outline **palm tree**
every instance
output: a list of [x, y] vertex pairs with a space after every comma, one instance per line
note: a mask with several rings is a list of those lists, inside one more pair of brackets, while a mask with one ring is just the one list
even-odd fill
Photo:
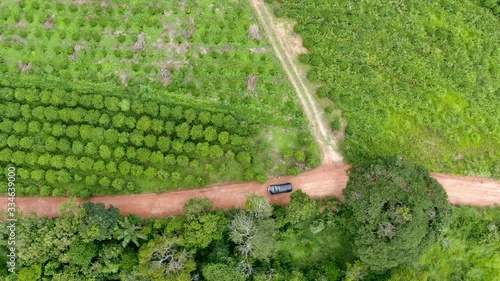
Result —
[[141, 227], [134, 225], [131, 224], [128, 218], [125, 218], [124, 221], [119, 221], [120, 228], [116, 230], [116, 238], [120, 240], [122, 240], [122, 246], [125, 248], [129, 243], [131, 240], [136, 246], [140, 246], [139, 245], [138, 239], [141, 239], [146, 240], [147, 239], [146, 235], [143, 234], [137, 231], [137, 230], [141, 229]]

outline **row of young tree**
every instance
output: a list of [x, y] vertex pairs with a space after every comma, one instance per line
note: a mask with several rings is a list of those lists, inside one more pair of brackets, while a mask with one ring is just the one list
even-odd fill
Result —
[[[35, 186], [39, 186], [42, 193], [47, 194], [47, 190], [53, 190], [54, 194], [65, 195], [60, 189], [66, 190], [71, 194], [87, 197], [91, 194], [102, 193], [113, 193], [120, 189], [118, 182], [123, 178], [140, 186], [146, 184], [143, 178], [151, 179], [155, 182], [162, 181], [163, 190], [184, 185], [200, 185], [218, 173], [223, 173], [222, 166], [231, 165], [233, 170], [240, 171], [239, 179], [252, 180], [265, 178], [264, 160], [259, 157], [261, 153], [260, 144], [253, 139], [257, 128], [244, 121], [238, 121], [229, 113], [202, 111], [197, 113], [194, 109], [173, 105], [159, 104], [139, 99], [131, 101], [98, 94], [79, 94], [58, 89], [53, 91], [23, 88], [2, 88], [0, 116], [4, 117], [0, 125], [0, 163], [12, 163], [25, 170], [44, 170], [46, 174], [24, 172], [22, 179]], [[298, 160], [305, 162], [306, 154], [297, 153]], [[90, 189], [95, 183], [101, 187], [100, 191]], [[144, 189], [151, 191], [152, 183], [148, 182], [149, 187]], [[33, 195], [33, 189], [26, 189]], [[74, 176], [68, 177], [68, 172]]]
[[29, 11], [41, 17], [32, 17], [37, 19], [37, 23], [42, 23], [46, 20], [47, 12], [55, 12], [63, 16], [65, 21], [68, 25], [72, 21], [78, 21], [80, 26], [90, 25], [94, 25], [98, 24], [104, 27], [108, 25], [110, 21], [102, 23], [99, 21], [96, 23], [89, 21], [82, 20], [80, 17], [76, 17], [75, 14], [82, 14], [88, 16], [92, 15], [97, 16], [101, 15], [104, 17], [117, 16], [114, 14], [123, 14], [130, 12], [136, 16], [143, 14], [147, 14], [149, 16], [162, 15], [164, 11], [161, 6], [152, 4], [147, 6], [139, 5], [134, 5], [131, 7], [127, 5], [120, 5], [116, 3], [113, 5], [107, 4], [106, 6], [102, 6], [100, 2], [88, 3], [88, 5], [80, 5], [73, 3], [49, 2], [34, 0], [22, 0], [18, 2], [17, 6], [24, 11], [28, 12]]
[[[96, 82], [112, 82], [126, 86], [130, 84], [139, 85], [145, 83], [153, 84], [157, 87], [165, 88], [156, 63], [164, 58], [165, 47], [154, 41], [174, 42], [181, 44], [189, 40], [197, 29], [192, 14], [181, 12], [192, 9], [176, 3], [157, 3], [141, 2], [124, 4], [108, 3], [103, 7], [98, 3], [90, 3], [84, 6], [68, 3], [57, 5], [28, 1], [22, 5], [9, 3], [1, 6], [0, 19], [6, 26], [11, 27], [17, 24], [25, 24], [24, 28], [4, 28], [7, 39], [0, 42], [5, 49], [14, 49], [17, 57], [30, 60], [29, 72], [45, 75], [58, 75], [69, 79], [84, 80]], [[175, 36], [170, 37], [169, 32], [164, 32], [171, 19], [163, 13], [168, 12], [177, 14], [181, 19], [174, 24]], [[19, 72], [15, 57], [6, 64], [0, 71]], [[128, 82], [123, 83], [114, 70], [126, 70]], [[209, 43], [222, 41], [218, 35], [212, 41], [212, 33], [202, 36], [209, 39]], [[185, 54], [179, 54], [175, 59], [183, 60]], [[210, 27], [216, 25], [205, 22], [203, 26]], [[246, 35], [245, 29], [240, 29], [239, 33]], [[153, 75], [157, 77], [154, 82], [149, 79]], [[224, 22], [219, 30], [226, 30]], [[125, 17], [126, 14], [133, 14], [133, 17]], [[58, 40], [62, 44], [51, 44]], [[197, 10], [207, 10], [197, 6]], [[96, 64], [86, 64], [90, 60]], [[106, 64], [115, 68], [110, 70]], [[116, 31], [109, 33], [109, 29]], [[173, 54], [167, 50], [168, 55]]]
[[[31, 177], [27, 172], [22, 179], [31, 185], [37, 186], [40, 193], [47, 195], [51, 189], [54, 195], [72, 194], [87, 197], [92, 194], [115, 193], [123, 189], [117, 184], [122, 177], [139, 188], [135, 191], [156, 191], [185, 186], [198, 186], [220, 177], [226, 180], [264, 180], [266, 176], [265, 165], [269, 166], [268, 156], [263, 154], [262, 144], [253, 138], [258, 131], [257, 126], [246, 121], [238, 121], [231, 113], [204, 110], [200, 112], [184, 106], [161, 104], [139, 99], [132, 100], [89, 93], [83, 94], [59, 89], [51, 90], [41, 90], [37, 88], [15, 88], [3, 87], [1, 91], [0, 116], [4, 117], [0, 125], [0, 163], [12, 163], [25, 170], [54, 170], [58, 176], [46, 172], [46, 177]], [[305, 163], [311, 156], [307, 151], [287, 149], [281, 153], [289, 162]], [[38, 195], [37, 188], [27, 188], [25, 194]], [[100, 186], [101, 190], [91, 190], [89, 183], [96, 183]], [[300, 172], [296, 166], [288, 172], [295, 173]], [[73, 175], [68, 183], [67, 171]], [[147, 183], [142, 178], [153, 179]], [[231, 166], [232, 173], [225, 172]], [[112, 184], [102, 177], [109, 178]]]
[[[249, 164], [252, 158], [249, 152], [244, 151], [240, 152], [236, 152], [231, 150], [226, 151], [218, 145], [210, 145], [206, 142], [195, 144], [191, 142], [185, 142], [177, 140], [172, 141], [168, 138], [160, 139], [157, 150], [148, 146], [136, 148], [132, 145], [126, 146], [112, 146], [104, 144], [99, 145], [95, 142], [84, 142], [77, 140], [72, 141], [65, 138], [57, 139], [51, 136], [44, 138], [33, 136], [20, 137], [13, 135], [8, 136], [6, 133], [0, 133], [0, 148], [5, 148], [5, 154], [9, 151], [16, 153], [10, 149], [20, 149], [19, 153], [30, 153], [26, 159], [19, 159], [13, 162], [22, 161], [28, 163], [33, 162], [33, 152], [37, 156], [47, 153], [60, 154], [67, 156], [83, 157], [84, 156], [94, 158], [96, 161], [100, 159], [107, 160], [128, 160], [137, 163], [161, 166], [166, 163], [170, 163], [172, 157], [188, 157], [192, 159], [204, 160], [217, 159], [225, 155], [231, 158], [235, 157], [243, 164]], [[295, 153], [297, 158], [305, 159], [305, 153]], [[7, 160], [4, 156], [3, 161]]]
[[[162, 133], [162, 125], [167, 121], [177, 125], [186, 123], [191, 126], [198, 125], [206, 127], [212, 127], [219, 131], [226, 131], [243, 135], [251, 135], [255, 130], [249, 124], [239, 121], [229, 113], [202, 111], [176, 105], [160, 104], [156, 102], [139, 99], [130, 100], [113, 96], [97, 94], [83, 94], [65, 91], [61, 89], [51, 90], [41, 90], [22, 88], [2, 88], [0, 94], [2, 102], [2, 115], [11, 118], [37, 118], [43, 121], [61, 120], [67, 123], [79, 124], [83, 123], [108, 127], [114, 126], [128, 131], [136, 129], [146, 132], [150, 131], [157, 134]], [[167, 126], [172, 125], [168, 122]]]
[[[152, 152], [143, 148], [137, 150], [132, 147], [128, 147], [125, 151], [121, 146], [111, 152], [106, 145], [99, 148], [91, 143], [84, 146], [80, 143], [74, 144], [72, 150], [74, 154], [65, 154], [54, 152], [47, 152], [42, 149], [38, 151], [34, 150], [23, 149], [19, 146], [11, 145], [10, 138], [6, 140], [9, 146], [0, 150], [0, 162], [5, 163], [11, 163], [25, 167], [25, 165], [32, 167], [44, 167], [75, 169], [88, 172], [105, 173], [115, 174], [118, 170], [121, 175], [128, 175], [131, 170], [133, 176], [141, 176], [144, 169], [155, 170], [167, 170], [177, 167], [182, 169], [189, 167], [197, 168], [202, 163], [215, 162], [223, 157], [227, 160], [236, 160], [244, 167], [248, 167], [253, 163], [258, 162], [247, 152], [241, 152], [237, 154], [230, 151], [226, 153], [217, 146], [210, 147], [204, 146], [193, 147], [189, 154], [164, 154], [159, 151]], [[154, 176], [156, 173], [146, 173], [150, 176]], [[0, 146], [5, 146], [5, 143], [0, 143]]]
[[[13, 80], [29, 81], [31, 86], [42, 88], [49, 84], [52, 88], [67, 88], [67, 94], [59, 90], [37, 91], [28, 98], [36, 102], [30, 108], [37, 108], [36, 113], [46, 112], [48, 118], [55, 116], [54, 111], [64, 109], [67, 122], [88, 123], [103, 127], [108, 126], [112, 114], [108, 111], [114, 109], [116, 125], [125, 130], [132, 130], [143, 115], [156, 120], [164, 112], [158, 104], [150, 101], [134, 102], [136, 96], [157, 98], [161, 103], [172, 98], [180, 100], [187, 113], [180, 115], [182, 122], [214, 127], [218, 132], [224, 131], [246, 137], [262, 130], [239, 121], [248, 119], [241, 114], [249, 112], [270, 127], [286, 127], [286, 138], [292, 149], [308, 147], [309, 155], [316, 154], [311, 147], [312, 137], [307, 138], [308, 145], [299, 144], [301, 134], [310, 135], [305, 119], [292, 90], [279, 65], [273, 58], [258, 26], [250, 8], [240, 0], [233, 7], [222, 3], [194, 3], [169, 2], [153, 3], [141, 0], [133, 3], [107, 3], [103, 9], [100, 3], [91, 1], [83, 6], [70, 3], [43, 2], [27, 0], [22, 4], [26, 9], [20, 9], [21, 2], [0, 2], [0, 18], [20, 16], [19, 21], [9, 22], [4, 31], [5, 38], [1, 43], [6, 55], [0, 57], [0, 79], [3, 85], [12, 85]], [[91, 91], [85, 96], [79, 91], [69, 91], [81, 84], [106, 87], [108, 93], [95, 97], [100, 91]], [[207, 109], [197, 103], [216, 104], [215, 109], [225, 107], [238, 114], [231, 115], [237, 120], [231, 122], [228, 112]], [[8, 101], [25, 105], [24, 97], [20, 96], [21, 100], [12, 99]], [[151, 130], [161, 128], [156, 121], [151, 121]], [[132, 18], [125, 15], [133, 11], [140, 13]], [[249, 91], [249, 77], [256, 80]], [[158, 80], [163, 72], [166, 86]], [[15, 88], [26, 88], [26, 84], [18, 83]], [[174, 104], [172, 118], [176, 118], [176, 108]], [[29, 11], [33, 4], [40, 8]], [[196, 116], [193, 122], [189, 121], [194, 112]], [[174, 13], [169, 16], [163, 15], [167, 11]], [[77, 112], [72, 112], [65, 107], [74, 108]], [[94, 13], [94, 9], [101, 10], [100, 14]], [[25, 26], [21, 28], [15, 27], [18, 23]], [[189, 104], [197, 104], [196, 110]]]
[[[131, 133], [119, 131], [115, 129], [106, 129], [89, 125], [66, 125], [60, 122], [54, 123], [24, 120], [15, 121], [5, 118], [0, 124], [1, 145], [12, 147], [19, 146], [24, 149], [31, 149], [37, 151], [47, 151], [52, 152], [58, 150], [64, 153], [82, 154], [82, 152], [91, 155], [95, 155], [96, 151], [104, 158], [110, 158], [111, 152], [116, 151], [113, 155], [121, 155], [121, 150], [143, 150], [143, 151], [181, 154], [192, 153], [197, 149], [203, 157], [207, 156], [207, 149], [239, 152], [253, 150], [257, 144], [252, 140], [236, 135], [231, 135], [225, 131], [218, 133], [212, 126], [204, 129], [200, 126], [194, 126], [191, 130], [184, 124], [173, 127], [176, 133], [169, 135], [163, 135], [145, 134], [141, 131], [137, 130]], [[85, 145], [85, 150], [80, 148]], [[190, 135], [192, 139], [186, 139]]]
[[[86, 203], [80, 206], [72, 200], [63, 205], [57, 218], [38, 217], [31, 215], [20, 218], [16, 237], [18, 254], [16, 275], [7, 274], [5, 256], [8, 231], [5, 224], [0, 225], [0, 267], [3, 280], [29, 281], [34, 280], [176, 280], [236, 281], [241, 280], [267, 281], [404, 280], [494, 280], [500, 271], [496, 258], [499, 239], [499, 208], [455, 208], [455, 215], [451, 212], [444, 190], [424, 169], [396, 158], [388, 158], [354, 167], [344, 194], [346, 200], [345, 205], [332, 197], [314, 200], [299, 190], [292, 193], [290, 202], [285, 206], [272, 205], [263, 196], [251, 195], [246, 200], [245, 209], [215, 210], [214, 203], [205, 198], [193, 198], [183, 207], [183, 215], [159, 218], [140, 218], [134, 215], [120, 216], [118, 210], [112, 206], [107, 209], [102, 203]], [[461, 257], [452, 257], [458, 252], [474, 260], [465, 260]], [[452, 265], [452, 269], [442, 270], [444, 265]], [[444, 256], [450, 260], [433, 261]]]
[[[160, 150], [119, 146], [114, 149], [104, 144], [100, 146], [93, 142], [84, 143], [79, 141], [71, 142], [64, 138], [58, 140], [53, 137], [34, 136], [19, 138], [14, 135], [0, 134], [0, 163], [12, 163], [19, 167], [30, 170], [39, 169], [57, 169], [59, 173], [67, 174], [66, 169], [76, 176], [81, 175], [91, 174], [87, 177], [104, 176], [115, 178], [129, 177], [138, 179], [143, 177], [152, 179], [156, 178], [165, 180], [166, 175], [179, 169], [199, 173], [204, 164], [211, 162], [215, 163], [222, 158], [237, 161], [243, 167], [249, 167], [258, 160], [253, 159], [250, 153], [244, 151], [236, 153], [229, 151], [225, 152], [219, 145], [210, 145], [205, 142], [196, 144], [180, 142], [175, 139], [172, 143], [172, 153], [164, 153]], [[55, 182], [48, 178], [48, 172], [46, 180], [37, 173], [32, 173], [32, 180], [38, 184]], [[64, 184], [70, 183], [65, 176], [59, 176], [57, 182]], [[28, 172], [19, 176], [23, 180], [30, 179]], [[92, 183], [86, 186], [92, 187]]]

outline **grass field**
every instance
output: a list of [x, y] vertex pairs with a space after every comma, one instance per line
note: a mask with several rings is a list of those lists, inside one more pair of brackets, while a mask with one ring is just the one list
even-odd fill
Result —
[[273, 0], [272, 4], [278, 17], [292, 18], [298, 22], [294, 29], [303, 37], [304, 44], [311, 52], [298, 58], [311, 66], [308, 79], [323, 86], [317, 93], [319, 97], [333, 100], [343, 112], [348, 124], [342, 150], [347, 160], [354, 163], [380, 155], [395, 154], [407, 156], [435, 171], [473, 175], [500, 177], [500, 89], [500, 18], [491, 9], [481, 6], [479, 1], [397, 1], [390, 4], [383, 1], [328, 1], [324, 0], [304, 1]]
[[[319, 155], [293, 91], [259, 28], [248, 3], [242, 0], [227, 1], [58, 1], [22, 0], [0, 2], [0, 87], [0, 104], [4, 109], [0, 143], [2, 151], [1, 165], [16, 164], [21, 171], [21, 180], [29, 180], [30, 188], [20, 192], [28, 194], [88, 196], [92, 194], [155, 191], [229, 181], [264, 179], [270, 175], [296, 173], [305, 167], [313, 167], [319, 164]], [[83, 157], [107, 166], [109, 161], [119, 164], [124, 158], [137, 173], [124, 176], [111, 167], [112, 174], [95, 173], [95, 168], [87, 160], [88, 171], [59, 165], [54, 158]], [[99, 149], [102, 144], [113, 150], [123, 146], [126, 154], [130, 147], [145, 152], [141, 161], [134, 153], [103, 158]], [[44, 147], [66, 142], [72, 149], [75, 142], [87, 149], [57, 150], [66, 146], [56, 146], [54, 151], [44, 151]], [[173, 146], [161, 149], [158, 145], [160, 139], [169, 138]], [[158, 156], [156, 167], [147, 160], [148, 151]], [[67, 136], [67, 129], [79, 127], [79, 134]], [[99, 134], [98, 138], [81, 132], [82, 127]], [[211, 151], [196, 155], [198, 144]], [[121, 142], [114, 141], [113, 134], [123, 136]], [[141, 176], [150, 168], [154, 168], [147, 178]], [[55, 160], [38, 160], [42, 155]], [[107, 141], [103, 134], [108, 131], [110, 137]], [[37, 136], [38, 126], [44, 132]], [[125, 118], [125, 125], [116, 120]], [[29, 140], [36, 144], [28, 148]], [[12, 157], [17, 148], [21, 152]], [[149, 135], [149, 145], [144, 141]]]

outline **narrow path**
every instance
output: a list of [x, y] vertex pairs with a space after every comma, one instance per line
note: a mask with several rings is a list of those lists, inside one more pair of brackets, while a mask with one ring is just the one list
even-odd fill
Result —
[[[312, 197], [333, 196], [342, 199], [342, 191], [345, 187], [348, 179], [347, 171], [349, 165], [325, 164], [316, 169], [303, 173], [295, 177], [291, 176], [270, 179], [264, 184], [254, 182], [224, 185], [220, 185], [199, 189], [166, 192], [158, 195], [154, 193], [131, 195], [109, 196], [101, 196], [90, 198], [91, 202], [101, 202], [107, 205], [112, 205], [120, 209], [121, 214], [125, 215], [133, 213], [142, 217], [178, 215], [182, 213], [182, 208], [189, 199], [196, 197], [206, 197], [214, 202], [216, 208], [225, 209], [243, 207], [247, 196], [251, 194], [262, 195], [270, 199], [273, 204], [286, 204], [290, 199], [289, 194], [283, 194], [270, 196], [267, 192], [267, 186], [274, 183], [291, 182], [295, 189], [300, 189]], [[500, 204], [500, 181], [490, 179], [439, 174], [432, 174], [444, 187], [451, 203], [483, 206]], [[52, 217], [58, 216], [58, 207], [69, 198], [43, 197], [21, 197], [16, 199], [16, 207], [18, 211], [27, 212], [33, 211], [40, 215]], [[6, 197], [0, 197], [0, 210], [6, 210], [8, 201]], [[78, 202], [85, 202], [83, 199]], [[18, 188], [23, 188], [20, 184]]]
[[308, 119], [313, 130], [313, 133], [321, 148], [323, 156], [323, 164], [336, 163], [342, 163], [343, 159], [338, 150], [338, 146], [328, 125], [318, 112], [321, 112], [314, 98], [314, 93], [312, 93], [300, 73], [292, 56], [284, 46], [285, 42], [278, 35], [275, 31], [276, 27], [271, 14], [262, 0], [251, 0], [252, 5], [255, 9], [256, 15], [268, 39], [272, 46], [277, 57], [280, 61], [289, 79], [297, 93], [305, 114]]

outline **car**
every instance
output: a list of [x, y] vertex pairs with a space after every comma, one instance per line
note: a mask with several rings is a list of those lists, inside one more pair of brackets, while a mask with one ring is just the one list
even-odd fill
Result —
[[282, 183], [280, 184], [273, 184], [268, 186], [268, 191], [270, 195], [273, 195], [283, 193], [292, 192], [293, 188], [292, 184], [290, 183]]

